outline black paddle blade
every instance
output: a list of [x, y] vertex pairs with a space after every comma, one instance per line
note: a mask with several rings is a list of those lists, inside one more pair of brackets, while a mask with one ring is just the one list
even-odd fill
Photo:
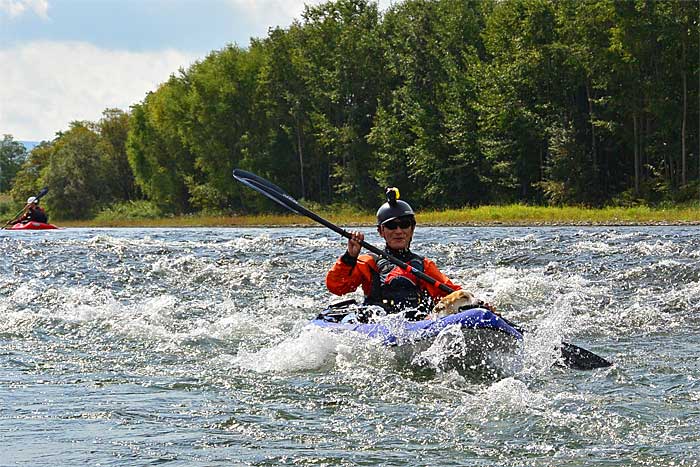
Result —
[[299, 205], [297, 201], [280, 188], [267, 180], [249, 172], [238, 169], [233, 169], [233, 177], [245, 185], [260, 193], [284, 207], [302, 215], [302, 213], [298, 211]]
[[582, 348], [569, 343], [563, 342], [560, 348], [562, 357], [562, 363], [569, 368], [580, 370], [591, 370], [601, 368], [606, 368], [612, 366], [612, 363], [588, 350]]
[[[569, 368], [579, 370], [591, 370], [599, 368], [604, 368], [612, 366], [612, 363], [588, 350], [566, 342], [562, 342], [560, 348], [562, 359], [562, 364]], [[525, 334], [525, 330], [501, 316], [504, 321], [522, 334]]]
[[[265, 179], [254, 174], [236, 168], [233, 172], [234, 178], [247, 186], [260, 193], [293, 212], [307, 217], [325, 226], [347, 238], [351, 238], [351, 234], [343, 229], [312, 212], [300, 204], [292, 197], [279, 187]], [[381, 251], [363, 241], [362, 246], [377, 254], [382, 255]]]
[[47, 194], [49, 190], [48, 187], [45, 187], [34, 197], [38, 200], [42, 197]]

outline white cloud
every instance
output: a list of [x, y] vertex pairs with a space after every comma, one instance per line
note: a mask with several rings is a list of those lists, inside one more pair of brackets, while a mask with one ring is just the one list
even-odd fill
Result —
[[28, 12], [33, 12], [42, 19], [48, 19], [48, 9], [49, 7], [48, 0], [0, 0], [0, 15], [6, 14], [11, 18], [16, 18]]
[[[234, 10], [242, 12], [256, 23], [264, 22], [271, 26], [280, 26], [285, 28], [291, 24], [294, 19], [300, 19], [305, 5], [315, 6], [326, 2], [329, 0], [228, 0]], [[378, 5], [381, 10], [387, 9], [390, 5], [400, 2], [402, 0], [378, 0]]]
[[128, 110], [129, 106], [143, 100], [147, 92], [154, 90], [180, 68], [186, 68], [198, 58], [175, 50], [152, 52], [134, 52], [102, 49], [90, 44], [81, 42], [52, 42], [36, 41], [0, 51], [0, 134], [11, 134], [17, 140], [51, 140], [56, 132], [66, 130], [70, 121], [81, 120], [98, 121], [106, 108], [117, 108]]
[[299, 17], [304, 7], [304, 3], [315, 4], [321, 3], [319, 0], [314, 1], [294, 0], [229, 0], [235, 11], [241, 11], [258, 21], [266, 16], [271, 24], [275, 21], [271, 18], [277, 19], [278, 18], [283, 19], [281, 25], [285, 25], [291, 22], [292, 17]]
[[[142, 100], [148, 92], [153, 90], [181, 67], [185, 68], [201, 57], [175, 50], [167, 50], [152, 52], [134, 52], [102, 48], [83, 42], [61, 42], [36, 41], [13, 45], [0, 45], [0, 135], [11, 134], [17, 140], [51, 140], [57, 132], [67, 130], [70, 122], [76, 120], [98, 121], [104, 109], [114, 107], [128, 110], [129, 106]], [[268, 25], [286, 27], [296, 18], [300, 18], [306, 3], [316, 5], [326, 0], [227, 0], [232, 8], [244, 15], [252, 25], [260, 25], [262, 30], [250, 35], [264, 37]], [[49, 0], [0, 0], [0, 20], [5, 16], [12, 18], [33, 14], [44, 19], [49, 20]], [[383, 9], [401, 0], [381, 0], [377, 3]]]

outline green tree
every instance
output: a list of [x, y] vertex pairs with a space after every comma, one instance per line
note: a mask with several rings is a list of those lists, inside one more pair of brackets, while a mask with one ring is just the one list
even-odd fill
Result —
[[372, 163], [372, 151], [367, 139], [372, 126], [379, 94], [383, 90], [384, 74], [384, 61], [379, 39], [379, 14], [376, 4], [363, 0], [336, 0], [314, 7], [307, 7], [302, 16], [302, 26], [298, 51], [303, 72], [302, 76], [309, 94], [308, 122], [317, 146], [317, 157], [326, 159], [331, 192], [337, 196], [333, 201], [342, 199], [361, 206], [374, 206], [376, 202], [377, 184], [366, 170]]
[[258, 47], [254, 47], [249, 51], [230, 45], [220, 51], [214, 52], [201, 62], [195, 64], [188, 70], [184, 101], [187, 114], [179, 123], [183, 143], [194, 156], [194, 172], [186, 179], [192, 206], [201, 209], [221, 209], [230, 207], [240, 187], [232, 183], [231, 174], [242, 158], [247, 139], [245, 135], [253, 127], [251, 116], [256, 79], [261, 59]]
[[[602, 0], [590, 5], [585, 2], [573, 8], [566, 21], [568, 31], [577, 30], [579, 36], [570, 40], [583, 44], [582, 48], [588, 50], [592, 88], [590, 95], [592, 132], [600, 137], [595, 140], [599, 164], [606, 178], [607, 196], [626, 189], [632, 196], [653, 201], [669, 195], [687, 183], [690, 171], [689, 158], [690, 123], [698, 114], [691, 115], [690, 101], [697, 97], [697, 87], [687, 85], [697, 75], [699, 2], [638, 0], [626, 2]], [[595, 36], [585, 31], [598, 31]]]
[[542, 173], [547, 157], [547, 128], [549, 123], [557, 118], [557, 109], [552, 109], [553, 94], [560, 78], [551, 47], [555, 40], [555, 18], [552, 2], [545, 0], [515, 0], [507, 2], [497, 2], [489, 14], [483, 35], [488, 55], [488, 66], [484, 72], [485, 78], [480, 101], [482, 107], [480, 131], [481, 145], [486, 156], [494, 168], [493, 188], [505, 199], [534, 201], [538, 199], [537, 185], [542, 179]]
[[[571, 202], [594, 200], [599, 203], [609, 199], [611, 194], [626, 189], [627, 178], [621, 175], [625, 170], [626, 161], [618, 155], [625, 153], [622, 143], [616, 133], [620, 127], [614, 97], [618, 89], [613, 71], [613, 53], [611, 47], [611, 32], [616, 22], [614, 3], [610, 1], [580, 2], [570, 0], [557, 3], [557, 22], [558, 42], [555, 51], [560, 55], [559, 62], [569, 70], [569, 84], [564, 89], [558, 107], [565, 110], [566, 119], [550, 125], [550, 143], [551, 158], [548, 162], [546, 174], [548, 179], [545, 184], [561, 184], [562, 199]], [[569, 148], [580, 158], [563, 158], [562, 154], [569, 153]], [[569, 174], [565, 184], [561, 179], [567, 170]], [[573, 151], [572, 138], [580, 147]]]
[[[328, 192], [327, 170], [312, 131], [311, 112], [311, 97], [303, 76], [305, 65], [301, 43], [301, 25], [296, 21], [287, 31], [279, 28], [272, 30], [264, 41], [253, 42], [252, 47], [262, 47], [262, 63], [258, 74], [252, 112], [252, 118], [255, 123], [246, 134], [247, 143], [241, 162], [242, 167], [284, 183], [289, 191], [297, 197], [319, 200]], [[246, 198], [246, 205], [252, 201]]]
[[105, 109], [102, 118], [95, 126], [95, 130], [99, 134], [101, 150], [103, 154], [107, 172], [111, 174], [107, 182], [111, 200], [113, 202], [134, 200], [140, 197], [128, 159], [126, 145], [129, 129], [129, 114], [119, 109]]
[[385, 42], [390, 89], [376, 114], [375, 124], [370, 137], [380, 157], [379, 163], [373, 173], [382, 184], [407, 187], [413, 199], [426, 204], [446, 206], [477, 202], [483, 197], [488, 170], [477, 143], [477, 81], [483, 47], [479, 35], [483, 21], [481, 6], [477, 2], [409, 0], [390, 9], [384, 17], [382, 38]]
[[42, 176], [42, 171], [47, 165], [52, 153], [52, 143], [48, 142], [43, 142], [33, 148], [17, 173], [11, 191], [11, 195], [14, 201], [20, 205], [24, 205], [28, 198], [37, 194], [45, 185]]
[[93, 215], [110, 200], [109, 185], [108, 181], [113, 175], [108, 171], [107, 156], [102, 150], [104, 147], [98, 134], [89, 127], [93, 126], [88, 122], [72, 122], [69, 130], [61, 134], [52, 144], [48, 164], [41, 170], [41, 181], [49, 187], [51, 195], [46, 197], [47, 210], [57, 217], [63, 219], [85, 219]]
[[22, 163], [27, 159], [27, 150], [23, 144], [13, 139], [11, 135], [4, 135], [2, 140], [0, 140], [0, 193], [8, 191], [11, 187], [15, 177], [20, 168]]
[[192, 208], [189, 199], [188, 183], [200, 183], [199, 179], [192, 181], [196, 173], [194, 156], [184, 142], [183, 127], [197, 117], [188, 112], [186, 100], [187, 92], [187, 74], [183, 71], [180, 77], [173, 76], [156, 91], [148, 94], [142, 103], [132, 106], [129, 134], [127, 138], [127, 151], [129, 162], [137, 185], [149, 199], [166, 212], [190, 212]]

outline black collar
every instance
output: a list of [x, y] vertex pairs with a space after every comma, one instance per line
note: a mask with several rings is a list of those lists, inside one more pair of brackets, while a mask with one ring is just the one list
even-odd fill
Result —
[[392, 249], [385, 245], [385, 250], [388, 254], [397, 258], [403, 261], [406, 261], [412, 259], [413, 255], [409, 248], [404, 249], [400, 250], [396, 250]]

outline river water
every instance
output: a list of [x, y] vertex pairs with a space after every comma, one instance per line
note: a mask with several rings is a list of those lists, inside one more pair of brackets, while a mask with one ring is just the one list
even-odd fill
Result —
[[[324, 289], [325, 272], [344, 249], [345, 240], [322, 228], [246, 229], [72, 229], [38, 232], [0, 231], [0, 466], [149, 465], [215, 466], [222, 465], [658, 466], [700, 465], [700, 238], [695, 227], [418, 228], [412, 249], [435, 260], [453, 281], [495, 304], [504, 316], [528, 329], [521, 365], [496, 378], [476, 378], [443, 366], [418, 372], [412, 360], [358, 336], [332, 334], [306, 325], [322, 307], [336, 299]], [[557, 366], [553, 348], [564, 339], [616, 362], [612, 368], [581, 372]], [[379, 245], [377, 234], [365, 228], [369, 241]]]

